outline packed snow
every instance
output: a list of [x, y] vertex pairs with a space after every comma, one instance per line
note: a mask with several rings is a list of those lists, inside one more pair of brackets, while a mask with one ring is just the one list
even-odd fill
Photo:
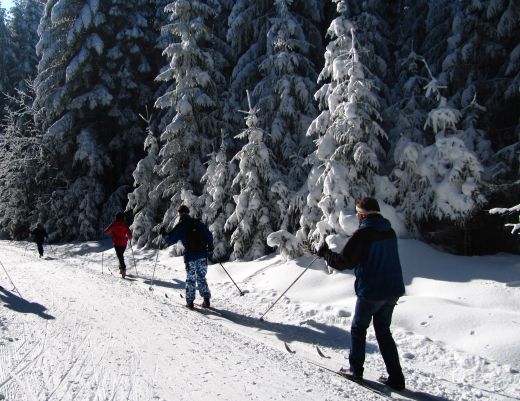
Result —
[[[184, 307], [184, 267], [182, 258], [172, 256], [169, 250], [126, 249], [129, 278], [119, 278], [115, 253], [108, 241], [46, 246], [46, 257], [39, 259], [33, 243], [0, 241], [0, 400], [16, 401], [65, 400], [158, 400], [378, 400], [387, 396], [403, 400], [520, 400], [520, 256], [507, 254], [478, 257], [467, 257], [445, 254], [415, 240], [400, 240], [399, 245], [407, 291], [395, 309], [393, 331], [398, 346], [407, 383], [407, 390], [399, 393], [376, 387], [386, 395], [377, 394], [317, 365], [335, 370], [347, 364], [350, 324], [354, 309], [353, 275], [349, 272], [328, 272], [323, 261], [308, 255], [288, 262], [275, 254], [250, 262], [234, 262], [209, 266], [208, 280], [212, 293], [212, 309], [191, 311]], [[373, 380], [386, 372], [371, 328], [367, 340], [366, 378]], [[308, 269], [261, 321], [260, 317], [309, 265]]]

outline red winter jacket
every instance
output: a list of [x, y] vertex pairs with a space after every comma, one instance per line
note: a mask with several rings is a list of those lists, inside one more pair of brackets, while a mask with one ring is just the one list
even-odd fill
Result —
[[124, 222], [125, 221], [117, 220], [104, 230], [104, 233], [112, 235], [112, 242], [114, 246], [127, 246], [128, 239], [132, 239], [132, 235], [130, 230]]

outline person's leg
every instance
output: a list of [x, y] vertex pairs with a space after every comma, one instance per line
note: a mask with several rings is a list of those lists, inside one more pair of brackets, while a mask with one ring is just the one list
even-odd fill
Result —
[[381, 308], [374, 314], [373, 319], [374, 328], [381, 354], [385, 363], [388, 374], [388, 379], [391, 384], [400, 385], [404, 385], [405, 381], [399, 359], [398, 351], [390, 330], [391, 322], [394, 308], [397, 302], [398, 298], [392, 298], [387, 300]]
[[126, 267], [124, 259], [124, 254], [126, 247], [124, 246], [114, 246], [119, 262], [120, 270], [121, 274], [126, 274]]
[[39, 254], [40, 257], [42, 257], [44, 253], [43, 247], [43, 243], [41, 242], [37, 242], [37, 247]]
[[364, 369], [363, 367], [365, 359], [366, 334], [372, 318], [374, 311], [377, 307], [377, 301], [373, 301], [358, 297], [357, 299], [354, 316], [351, 327], [351, 347], [349, 355], [350, 371], [357, 376], [362, 376]]
[[188, 305], [193, 304], [195, 297], [196, 272], [196, 266], [194, 261], [186, 262], [186, 270], [187, 274], [186, 279], [186, 301]]
[[206, 276], [208, 267], [207, 264], [206, 259], [200, 259], [195, 261], [196, 265], [196, 274], [199, 293], [203, 298], [210, 298], [211, 294], [207, 283]]

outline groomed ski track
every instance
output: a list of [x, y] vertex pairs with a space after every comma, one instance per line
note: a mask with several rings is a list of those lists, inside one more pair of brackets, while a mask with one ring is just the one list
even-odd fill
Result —
[[[308, 362], [312, 358], [333, 368], [341, 361], [340, 353], [325, 348], [325, 353], [333, 353], [333, 361], [328, 361], [317, 354], [310, 338], [294, 344], [296, 351], [293, 355], [285, 350], [284, 341], [293, 341], [291, 324], [258, 321], [254, 291], [242, 297], [238, 296], [232, 284], [225, 282], [213, 285], [215, 312], [188, 311], [181, 298], [183, 283], [171, 275], [182, 277], [184, 268], [181, 259], [176, 259], [175, 267], [166, 268], [161, 261], [171, 263], [172, 259], [165, 253], [157, 267], [155, 284], [151, 292], [149, 279], [154, 265], [153, 251], [143, 254], [135, 250], [140, 276], [135, 275], [131, 253], [126, 253], [129, 278], [125, 280], [109, 272], [107, 266], [116, 272], [115, 254], [106, 244], [99, 250], [94, 243], [54, 246], [46, 259], [38, 260], [33, 249], [25, 252], [25, 243], [0, 242], [0, 256], [22, 297], [13, 289], [6, 276], [2, 273], [0, 297], [4, 304], [0, 314], [0, 400], [17, 401], [68, 400], [81, 401], [112, 400], [166, 400], [376, 400], [384, 398]], [[474, 388], [437, 380], [430, 374], [418, 370], [405, 372], [414, 384], [421, 383], [422, 389], [409, 397], [391, 393], [395, 399], [454, 400], [468, 400], [477, 393], [479, 399], [510, 400], [496, 394], [492, 397]], [[105, 267], [102, 275], [100, 254], [103, 250]]]

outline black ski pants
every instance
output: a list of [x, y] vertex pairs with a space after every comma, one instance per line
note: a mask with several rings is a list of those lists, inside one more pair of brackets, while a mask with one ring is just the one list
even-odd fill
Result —
[[40, 257], [42, 257], [44, 253], [43, 246], [43, 241], [38, 241], [36, 242], [37, 246], [37, 247]]
[[126, 271], [126, 267], [124, 259], [124, 253], [126, 249], [126, 246], [122, 246], [114, 245], [115, 250], [119, 261], [120, 269]]

